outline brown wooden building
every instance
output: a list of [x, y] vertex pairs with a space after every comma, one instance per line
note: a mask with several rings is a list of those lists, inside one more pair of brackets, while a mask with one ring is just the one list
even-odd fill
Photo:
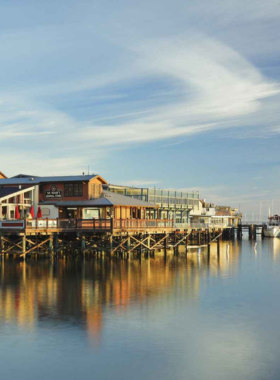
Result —
[[112, 193], [103, 189], [103, 185], [107, 183], [101, 176], [97, 175], [67, 176], [45, 177], [31, 177], [27, 175], [19, 175], [15, 177], [7, 179], [2, 179], [0, 185], [0, 209], [1, 215], [8, 219], [13, 219], [15, 216], [15, 209], [18, 205], [22, 218], [27, 217], [32, 205], [34, 207], [35, 217], [40, 206], [42, 213], [42, 219], [108, 219], [112, 218], [121, 220], [126, 219], [145, 219], [151, 215], [151, 210], [157, 209], [156, 205], [136, 199], [121, 195]]

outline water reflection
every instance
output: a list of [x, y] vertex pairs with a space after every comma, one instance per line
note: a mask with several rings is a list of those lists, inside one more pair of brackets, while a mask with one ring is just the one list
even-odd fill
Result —
[[280, 306], [277, 301], [280, 293], [280, 239], [258, 240], [255, 250], [255, 241], [245, 240], [241, 242], [223, 242], [217, 255], [217, 245], [212, 244], [210, 257], [206, 248], [190, 251], [186, 254], [182, 248], [177, 257], [170, 252], [166, 260], [160, 252], [153, 258], [132, 259], [128, 260], [93, 257], [51, 260], [42, 259], [23, 262], [10, 260], [0, 261], [0, 337], [1, 379], [19, 378], [26, 380], [34, 377], [34, 373], [39, 373], [42, 380], [64, 378], [90, 380], [94, 376], [99, 379], [179, 379], [236, 380], [248, 380], [279, 379], [279, 345], [280, 333], [279, 324]]
[[102, 328], [104, 312], [109, 308], [111, 312], [117, 313], [124, 312], [133, 305], [144, 304], [162, 296], [171, 297], [176, 289], [176, 297], [181, 296], [194, 303], [199, 297], [201, 287], [209, 276], [229, 276], [235, 273], [238, 268], [240, 250], [237, 242], [226, 243], [221, 244], [220, 254], [217, 256], [216, 245], [212, 246], [211, 254], [209, 256], [206, 249], [189, 251], [186, 256], [182, 247], [177, 257], [171, 254], [165, 259], [162, 253], [158, 252], [154, 258], [140, 260], [136, 259], [126, 260], [102, 258], [70, 259], [44, 260], [21, 262], [9, 260], [1, 261], [0, 294], [0, 325], [13, 324], [21, 328], [35, 329], [39, 323], [74, 323], [87, 331], [89, 337], [98, 342]]

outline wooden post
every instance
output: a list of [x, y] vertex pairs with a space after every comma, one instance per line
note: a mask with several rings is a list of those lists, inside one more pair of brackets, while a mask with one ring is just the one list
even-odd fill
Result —
[[242, 223], [238, 224], [237, 236], [238, 240], [241, 240], [242, 238], [242, 224], [240, 224]]
[[58, 252], [59, 241], [58, 243], [58, 235], [56, 232], [54, 235], [54, 251], [56, 256]]
[[265, 237], [264, 232], [264, 227], [262, 224], [261, 231], [261, 237], [264, 238]]
[[146, 257], [149, 258], [150, 256], [150, 249], [149, 249], [150, 247], [150, 237], [149, 232], [146, 238], [147, 240], [145, 244], [149, 247], [149, 248], [146, 248]]
[[127, 241], [127, 245], [126, 243], [127, 247], [127, 259], [129, 259], [130, 252], [129, 254], [129, 252], [131, 248], [131, 240], [128, 234]]
[[150, 234], [148, 234], [147, 245], [150, 249], [151, 244], [150, 243], [151, 239]]
[[[22, 253], [24, 254], [26, 251], [26, 235], [23, 235], [22, 240]], [[23, 255], [23, 259], [25, 260], [25, 255]]]
[[110, 251], [110, 255], [111, 255], [113, 248], [113, 237], [112, 233], [109, 237], [109, 243]]
[[252, 240], [253, 239], [253, 235], [254, 225], [252, 224], [250, 225], [249, 226], [249, 239]]
[[164, 256], [166, 260], [167, 254], [167, 239], [168, 235], [166, 233], [166, 236], [164, 240]]
[[197, 241], [198, 245], [201, 245], [201, 234], [199, 230], [197, 233]]
[[4, 246], [3, 247], [3, 242], [2, 233], [0, 236], [0, 253], [2, 253]]
[[81, 239], [81, 251], [83, 254], [86, 247], [86, 245], [85, 236], [82, 236]]
[[50, 236], [49, 245], [49, 254], [51, 254], [52, 256], [53, 252], [53, 235]]
[[127, 236], [127, 245], [126, 243], [127, 247], [128, 252], [131, 248], [131, 240], [128, 234]]
[[217, 254], [219, 257], [220, 253], [220, 237], [218, 237], [217, 240]]

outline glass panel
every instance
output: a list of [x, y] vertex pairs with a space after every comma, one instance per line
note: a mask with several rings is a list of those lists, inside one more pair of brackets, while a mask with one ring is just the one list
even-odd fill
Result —
[[99, 216], [99, 209], [84, 209], [83, 212], [83, 218], [86, 219], [90, 219], [97, 218], [98, 220]]

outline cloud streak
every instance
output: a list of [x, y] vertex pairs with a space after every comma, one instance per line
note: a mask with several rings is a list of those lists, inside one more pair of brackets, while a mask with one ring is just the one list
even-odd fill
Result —
[[[182, 37], [174, 39], [162, 39], [144, 42], [137, 46], [137, 50], [130, 46], [126, 47], [138, 57], [132, 71], [138, 73], [139, 77], [159, 75], [164, 79], [168, 78], [172, 88], [174, 84], [179, 90], [180, 94], [178, 103], [162, 106], [156, 102], [153, 106], [141, 112], [131, 112], [123, 116], [116, 114], [113, 126], [106, 123], [106, 117], [102, 125], [97, 125], [89, 120], [80, 122], [65, 112], [50, 108], [47, 104], [34, 102], [32, 98], [24, 101], [20, 98], [7, 97], [0, 105], [5, 109], [0, 118], [0, 127], [3, 132], [3, 138], [9, 138], [23, 136], [31, 136], [36, 134], [67, 133], [69, 140], [81, 141], [85, 140], [90, 141], [99, 146], [120, 145], [166, 139], [208, 131], [215, 129], [234, 127], [239, 124], [243, 117], [253, 114], [259, 114], [262, 109], [262, 99], [274, 96], [279, 93], [279, 85], [263, 77], [260, 72], [243, 57], [233, 50], [216, 40], [203, 36], [196, 36], [190, 37]], [[121, 100], [126, 97], [115, 93], [112, 97]], [[103, 98], [97, 96], [92, 99]]]
[[[163, 0], [160, 10], [157, 3], [145, 1], [138, 5], [123, 1], [117, 6], [111, 5], [109, 14], [106, 4], [99, 5], [85, 2], [78, 6], [67, 4], [67, 12], [57, 7], [55, 13], [50, 5], [46, 11], [53, 23], [44, 22], [40, 17], [41, 11], [34, 2], [29, 10], [30, 18], [22, 18], [21, 12], [10, 6], [9, 18], [2, 14], [0, 33], [0, 150], [1, 170], [16, 174], [20, 165], [23, 171], [51, 174], [78, 173], [85, 171], [89, 163], [95, 172], [100, 168], [107, 179], [120, 169], [124, 181], [129, 182], [125, 168], [133, 172], [134, 184], [138, 183], [135, 172], [148, 183], [153, 183], [154, 172], [147, 162], [147, 155], [158, 167], [157, 178], [161, 178], [161, 187], [170, 187], [170, 182], [178, 187], [191, 187], [190, 179], [205, 189], [213, 184], [214, 179], [201, 178], [197, 180], [198, 173], [202, 173], [210, 155], [217, 174], [214, 180], [233, 184], [240, 177], [225, 173], [225, 166], [217, 153], [222, 144], [248, 150], [253, 149], [252, 137], [258, 137], [260, 144], [280, 134], [279, 101], [279, 29], [277, 21], [280, 16], [279, 9], [272, 0], [265, 4], [260, 1], [236, 2], [217, 0], [212, 3], [200, 0], [194, 3]], [[218, 188], [208, 193], [215, 198], [215, 191], [222, 202], [233, 202], [243, 195], [227, 191], [226, 197]], [[249, 156], [241, 150], [238, 171], [243, 170], [243, 163]], [[258, 156], [256, 148], [252, 155], [256, 162], [267, 164], [268, 160]], [[268, 183], [277, 176], [262, 167]], [[254, 176], [259, 168], [257, 164], [249, 166]], [[199, 141], [196, 151], [192, 149], [192, 141]], [[246, 201], [250, 185], [242, 192]], [[165, 178], [165, 169], [171, 173], [172, 178]], [[206, 149], [208, 156], [200, 160], [198, 156], [204, 154]], [[112, 163], [119, 160], [120, 164], [111, 169]], [[207, 146], [212, 137], [213, 150]], [[135, 159], [136, 149], [141, 158]], [[232, 151], [231, 159], [237, 160]], [[221, 140], [216, 144], [217, 136]]]

